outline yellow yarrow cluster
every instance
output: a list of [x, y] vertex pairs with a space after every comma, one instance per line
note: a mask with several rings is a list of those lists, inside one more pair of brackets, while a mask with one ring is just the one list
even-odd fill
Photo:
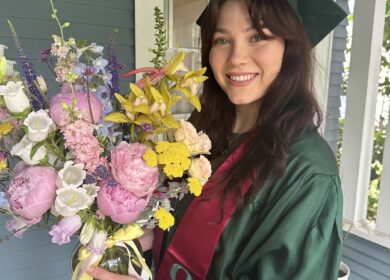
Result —
[[186, 146], [182, 143], [172, 143], [165, 141], [160, 141], [156, 146], [157, 155], [159, 164], [164, 165], [164, 172], [168, 177], [179, 178], [183, 176], [184, 171], [188, 170], [192, 161], [189, 158], [190, 154]]
[[195, 178], [191, 177], [189, 177], [187, 181], [188, 181], [189, 191], [196, 196], [199, 196], [201, 194], [202, 190], [202, 186], [200, 182]]
[[159, 208], [155, 213], [155, 217], [158, 221], [158, 225], [161, 229], [165, 230], [174, 225], [174, 218], [172, 214], [164, 208]]
[[1, 124], [0, 125], [0, 138], [12, 131], [13, 127], [11, 123], [9, 122], [5, 122]]
[[157, 154], [152, 150], [147, 150], [143, 156], [143, 158], [148, 166], [153, 167], [157, 166], [158, 162]]

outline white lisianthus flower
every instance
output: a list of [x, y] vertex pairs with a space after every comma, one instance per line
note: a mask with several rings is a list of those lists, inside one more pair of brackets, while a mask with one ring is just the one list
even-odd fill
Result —
[[46, 111], [41, 109], [41, 110], [34, 112], [34, 111], [30, 113], [24, 121], [23, 123], [28, 129], [28, 134], [27, 132], [28, 137], [31, 141], [35, 141], [37, 142], [42, 141], [46, 139], [49, 133], [55, 130], [55, 124]]
[[195, 159], [191, 161], [191, 164], [188, 172], [191, 177], [195, 178], [200, 182], [202, 186], [206, 183], [211, 175], [211, 165], [208, 159], [201, 155], [200, 157]]
[[96, 197], [97, 197], [97, 194], [100, 188], [100, 187], [95, 184], [84, 184], [82, 187], [85, 189], [90, 198], [90, 202], [87, 204], [91, 205]]
[[174, 137], [176, 141], [184, 143], [192, 155], [203, 154], [209, 154], [211, 147], [211, 142], [208, 136], [202, 132], [197, 133], [195, 127], [189, 122], [182, 120], [180, 121], [181, 127], [176, 129], [174, 133]]
[[56, 190], [57, 196], [54, 205], [56, 212], [65, 217], [68, 217], [74, 215], [79, 211], [88, 208], [88, 202], [91, 200], [85, 189], [81, 188], [71, 187], [66, 188], [61, 188]]
[[86, 223], [85, 223], [80, 234], [79, 240], [80, 238], [80, 243], [84, 245], [87, 245], [89, 241], [90, 241], [95, 230], [95, 228], [93, 224], [88, 222]]
[[32, 158], [30, 158], [30, 154], [33, 147], [36, 143], [30, 140], [26, 134], [21, 140], [21, 141], [12, 147], [10, 154], [18, 156], [23, 159], [23, 161], [29, 165], [35, 165], [40, 163], [40, 161], [44, 159], [46, 155], [47, 150], [46, 149], [43, 145], [38, 148], [36, 152]]
[[6, 106], [9, 111], [13, 113], [19, 113], [30, 107], [30, 102], [24, 91], [23, 86], [21, 81], [13, 82], [14, 81], [10, 81], [4, 86], [0, 86], [0, 93], [4, 98]]
[[103, 230], [95, 230], [91, 239], [88, 245], [88, 250], [97, 255], [101, 255], [103, 254], [106, 247], [107, 232]]
[[58, 176], [56, 184], [57, 184], [57, 188], [64, 188], [69, 187], [76, 188], [81, 185], [83, 181], [86, 177], [86, 172], [84, 169], [84, 164], [80, 163], [78, 164], [74, 164], [73, 161], [66, 161], [63, 168], [58, 172]]

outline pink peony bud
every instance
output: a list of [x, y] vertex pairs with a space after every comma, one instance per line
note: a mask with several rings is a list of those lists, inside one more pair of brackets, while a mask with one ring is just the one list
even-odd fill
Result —
[[133, 222], [137, 220], [139, 215], [147, 206], [151, 196], [151, 194], [142, 198], [136, 196], [128, 191], [118, 184], [117, 186], [113, 187], [108, 186], [108, 181], [102, 181], [99, 183], [100, 189], [97, 198], [97, 202], [100, 212], [107, 216], [111, 217], [112, 221], [122, 224], [127, 224]]
[[70, 237], [77, 232], [80, 228], [82, 224], [81, 222], [81, 218], [77, 215], [73, 215], [73, 216], [63, 218], [59, 223], [58, 225], [54, 225], [50, 231], [49, 233], [52, 237], [52, 242], [60, 245], [65, 244], [70, 242]]
[[[97, 123], [100, 119], [102, 114], [102, 105], [98, 98], [94, 95], [90, 93], [90, 102], [91, 104], [89, 105], [87, 92], [79, 91], [75, 92], [76, 103], [76, 107], [84, 113], [84, 120], [92, 124], [92, 121], [90, 111], [90, 105], [92, 110], [93, 119], [93, 123]], [[64, 111], [63, 104], [68, 104], [70, 107], [72, 103], [72, 93], [64, 93], [60, 92], [53, 97], [50, 102], [49, 111], [50, 116], [57, 125], [62, 125], [64, 116], [63, 115]]]
[[28, 223], [33, 223], [38, 222], [42, 215], [48, 210], [49, 210], [53, 203], [56, 195], [56, 186], [57, 172], [53, 168], [38, 166], [29, 167], [22, 170], [13, 177], [10, 183], [6, 188], [5, 192], [8, 198], [12, 211], [18, 214]]
[[133, 143], [129, 144], [125, 142], [121, 142], [111, 153], [111, 171], [115, 180], [127, 190], [138, 196], [144, 196], [153, 192], [157, 185], [159, 173], [157, 167], [149, 167], [143, 159], [144, 154], [148, 149], [146, 146], [139, 143]]

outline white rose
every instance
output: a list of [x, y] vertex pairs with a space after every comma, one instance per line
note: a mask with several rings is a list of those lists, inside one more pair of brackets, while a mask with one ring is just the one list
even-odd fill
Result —
[[211, 146], [212, 148], [211, 142], [209, 138], [205, 133], [201, 132], [199, 133], [198, 134], [198, 140], [196, 145], [195, 146], [192, 154], [194, 155], [197, 154], [210, 154]]
[[29, 165], [34, 165], [39, 164], [39, 162], [45, 158], [47, 152], [45, 147], [44, 146], [40, 146], [32, 158], [30, 158], [30, 154], [35, 142], [33, 142], [25, 135], [20, 142], [13, 146], [10, 153], [14, 155], [18, 156], [23, 159], [23, 161]]
[[67, 187], [69, 188], [61, 188], [56, 190], [57, 196], [54, 205], [56, 212], [64, 217], [68, 217], [74, 215], [79, 211], [88, 208], [88, 203], [90, 198], [85, 189], [81, 188]]
[[55, 130], [55, 124], [46, 111], [41, 109], [40, 111], [34, 112], [34, 111], [30, 113], [24, 121], [23, 124], [28, 127], [28, 132], [27, 134], [30, 140], [38, 142], [46, 139], [49, 133]]
[[69, 188], [67, 187], [75, 188], [81, 185], [83, 181], [86, 177], [86, 172], [84, 169], [84, 164], [81, 163], [77, 164], [73, 164], [73, 161], [69, 161], [65, 162], [64, 167], [58, 172], [57, 183], [56, 181], [57, 188]]
[[205, 157], [201, 155], [200, 157], [193, 160], [192, 159], [191, 165], [189, 169], [189, 175], [192, 177], [197, 179], [201, 184], [203, 186], [207, 181], [211, 175], [211, 165], [209, 161]]
[[9, 81], [6, 86], [0, 86], [0, 95], [2, 95], [3, 96], [8, 110], [13, 113], [19, 113], [30, 107], [30, 102], [23, 89], [23, 87], [22, 82], [18, 81], [18, 82]]

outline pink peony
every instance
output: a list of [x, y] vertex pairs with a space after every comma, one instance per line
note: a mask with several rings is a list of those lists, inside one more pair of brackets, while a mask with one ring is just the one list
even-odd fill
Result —
[[[54, 122], [58, 125], [64, 125], [64, 115], [63, 102], [70, 106], [72, 102], [72, 93], [64, 93], [60, 92], [51, 99], [50, 104], [49, 113]], [[75, 91], [76, 103], [76, 107], [84, 113], [84, 118], [87, 122], [92, 123], [92, 122], [88, 100], [88, 96], [86, 92], [80, 91]], [[90, 94], [90, 101], [93, 114], [93, 123], [97, 123], [100, 119], [102, 114], [102, 105], [99, 100], [94, 94]]]
[[59, 223], [58, 225], [54, 225], [50, 231], [49, 233], [52, 237], [52, 242], [60, 245], [65, 244], [70, 242], [70, 237], [77, 232], [80, 228], [82, 224], [81, 222], [81, 218], [77, 215], [73, 215], [73, 216], [63, 218]]
[[56, 196], [56, 184], [57, 174], [54, 168], [35, 166], [29, 167], [22, 170], [13, 177], [9, 185], [7, 186], [5, 191], [10, 204], [13, 211], [18, 214], [28, 223], [37, 223], [45, 212], [50, 209]]
[[133, 222], [137, 220], [140, 213], [145, 209], [148, 204], [151, 194], [142, 198], [136, 196], [128, 191], [118, 184], [117, 186], [113, 187], [108, 186], [108, 182], [105, 180], [99, 182], [100, 189], [97, 196], [97, 202], [100, 212], [105, 215], [110, 217], [115, 222], [122, 224], [127, 224]]
[[129, 144], [122, 141], [111, 153], [111, 171], [115, 180], [127, 190], [138, 196], [143, 196], [147, 195], [153, 191], [157, 185], [159, 173], [157, 167], [149, 167], [143, 159], [144, 154], [148, 149], [146, 146], [139, 143], [133, 143]]

